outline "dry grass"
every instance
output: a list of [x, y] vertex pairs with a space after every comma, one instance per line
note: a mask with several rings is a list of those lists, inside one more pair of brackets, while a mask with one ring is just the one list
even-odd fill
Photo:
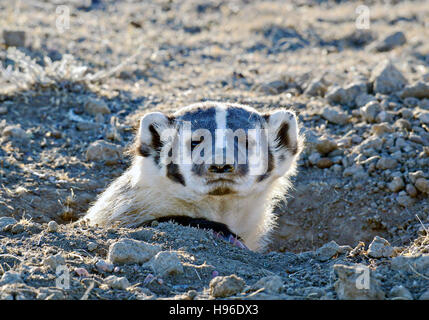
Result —
[[0, 62], [0, 76], [5, 80], [11, 84], [17, 89], [29, 90], [29, 89], [49, 87], [59, 87], [69, 83], [80, 83], [88, 85], [95, 82], [99, 82], [110, 77], [124, 69], [127, 65], [133, 63], [142, 52], [144, 47], [138, 48], [135, 54], [124, 60], [119, 64], [109, 69], [99, 71], [95, 73], [89, 73], [89, 68], [76, 60], [73, 55], [67, 54], [63, 55], [62, 59], [54, 62], [47, 56], [44, 57], [44, 66], [40, 65], [33, 59], [13, 46], [7, 49], [6, 57], [14, 62], [13, 66], [11, 65], [5, 68]]
[[422, 234], [416, 239], [413, 242], [410, 246], [406, 247], [404, 251], [400, 254], [402, 255], [409, 256], [417, 256], [423, 254], [428, 254], [429, 252], [429, 232], [428, 228], [424, 225], [418, 216], [417, 217], [420, 222], [422, 226]]

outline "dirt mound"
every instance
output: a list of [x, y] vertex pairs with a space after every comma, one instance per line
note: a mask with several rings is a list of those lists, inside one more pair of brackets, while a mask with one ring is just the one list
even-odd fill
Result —
[[[407, 299], [427, 296], [427, 280], [423, 274], [428, 272], [429, 258], [427, 251], [416, 258], [397, 255], [401, 249], [391, 247], [381, 239], [374, 242], [368, 250], [362, 247], [354, 249], [331, 242], [315, 251], [310, 251], [299, 254], [274, 252], [263, 254], [238, 248], [223, 240], [219, 240], [212, 232], [165, 222], [152, 227], [133, 229], [115, 229], [103, 230], [76, 224], [63, 225], [39, 224], [24, 220], [6, 222], [3, 217], [2, 224], [0, 255], [0, 263], [3, 274], [0, 280], [1, 299], [154, 299], [158, 298], [193, 299], [225, 298], [236, 299], [328, 299], [345, 298], [380, 299], [385, 297]], [[377, 245], [377, 241], [383, 242], [382, 251]], [[398, 284], [410, 289], [398, 290]]]

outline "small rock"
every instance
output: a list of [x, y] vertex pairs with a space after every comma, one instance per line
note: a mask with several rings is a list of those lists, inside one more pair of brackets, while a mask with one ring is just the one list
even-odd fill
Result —
[[[429, 110], [429, 98], [424, 98], [419, 101], [419, 107], [426, 110]], [[429, 82], [429, 80], [427, 81], [425, 82]]]
[[356, 99], [359, 95], [367, 93], [367, 87], [366, 83], [362, 82], [355, 82], [348, 85], [344, 88], [339, 87], [335, 86], [330, 89], [326, 95], [327, 100], [331, 104], [339, 104], [343, 105], [356, 106]]
[[60, 252], [59, 254], [53, 255], [48, 257], [43, 260], [43, 265], [49, 267], [51, 270], [56, 271], [57, 267], [60, 266], [64, 266], [66, 263], [65, 259]]
[[13, 30], [3, 30], [3, 38], [6, 46], [20, 47], [24, 47], [25, 45], [26, 35], [25, 31]]
[[356, 97], [355, 102], [357, 107], [362, 107], [366, 105], [367, 104], [372, 101], [376, 101], [376, 98], [372, 95], [366, 93], [362, 93]]
[[14, 224], [18, 223], [14, 218], [10, 217], [0, 217], [0, 230], [3, 231], [3, 229], [9, 226], [16, 225]]
[[58, 223], [54, 221], [50, 221], [47, 226], [48, 233], [49, 232], [57, 232], [59, 227]]
[[321, 157], [319, 153], [311, 153], [313, 154], [309, 155], [308, 159], [310, 163], [310, 164], [315, 165], [317, 165], [317, 163], [320, 159]]
[[392, 169], [396, 168], [396, 167], [398, 164], [397, 160], [391, 157], [383, 157], [379, 159], [376, 165], [376, 168], [379, 169], [383, 170]]
[[412, 129], [412, 125], [411, 124], [408, 120], [404, 119], [399, 119], [394, 123], [394, 127], [407, 130], [408, 131], [410, 131]]
[[108, 261], [114, 264], [132, 264], [136, 263], [140, 264], [148, 261], [159, 252], [161, 251], [161, 247], [157, 245], [150, 244], [145, 242], [131, 239], [123, 239], [113, 244], [109, 248], [108, 257]]
[[349, 118], [347, 114], [348, 113], [343, 112], [340, 108], [336, 107], [325, 107], [322, 111], [322, 117], [332, 123], [337, 124], [343, 125], [347, 123]]
[[328, 243], [317, 249], [315, 253], [316, 259], [322, 262], [330, 259], [338, 253], [340, 249], [340, 246], [334, 241], [332, 241]]
[[99, 113], [97, 115], [96, 113], [95, 119], [94, 117], [95, 122], [97, 125], [104, 124], [105, 120], [104, 116], [102, 115], [104, 114]]
[[89, 277], [90, 275], [88, 271], [84, 268], [75, 268], [74, 270], [76, 274], [80, 277]]
[[396, 199], [398, 203], [399, 204], [404, 207], [406, 208], [410, 207], [415, 203], [415, 199], [412, 198], [406, 195], [399, 195]]
[[306, 94], [310, 96], [324, 96], [327, 90], [327, 86], [323, 78], [317, 78], [319, 79], [315, 79], [311, 82], [310, 83], [304, 92]]
[[418, 195], [417, 189], [411, 184], [407, 184], [406, 186], [406, 190], [409, 195], [414, 198], [415, 197]]
[[127, 278], [125, 277], [118, 277], [114, 275], [112, 275], [104, 279], [104, 281], [107, 285], [113, 289], [115, 289], [126, 290], [129, 286], [130, 288], [130, 284]]
[[403, 98], [403, 102], [407, 107], [412, 108], [414, 108], [418, 106], [419, 102], [420, 101], [416, 98], [412, 97], [408, 97], [404, 99]]
[[392, 298], [396, 298], [395, 300], [399, 299], [404, 300], [413, 300], [413, 296], [412, 295], [408, 289], [401, 285], [396, 285], [390, 290], [389, 295]]
[[385, 94], [393, 93], [401, 90], [407, 85], [407, 81], [400, 71], [398, 71], [394, 65], [390, 61], [386, 60], [377, 65], [373, 71], [371, 77], [371, 82], [373, 82], [373, 87], [375, 92]]
[[410, 272], [414, 273], [416, 271], [422, 274], [429, 274], [429, 254], [425, 254], [418, 256], [399, 256], [392, 258], [391, 263], [391, 268], [394, 270], [398, 270], [406, 272]]
[[326, 154], [327, 154], [337, 149], [338, 147], [337, 143], [333, 139], [329, 138], [319, 138], [315, 143], [315, 147], [319, 153], [323, 155]]
[[378, 113], [376, 117], [376, 121], [379, 123], [388, 122], [392, 122], [393, 120], [393, 115], [389, 112], [383, 110], [379, 113]]
[[268, 94], [276, 95], [281, 93], [288, 89], [288, 85], [285, 81], [281, 80], [275, 80], [270, 82], [261, 84], [257, 86], [258, 91]]
[[321, 169], [329, 168], [333, 165], [333, 161], [330, 159], [325, 157], [320, 159], [317, 162], [317, 167]]
[[379, 123], [381, 124], [376, 124], [372, 126], [372, 130], [377, 136], [381, 136], [385, 134], [386, 133], [392, 133], [393, 131], [392, 127], [386, 123]]
[[88, 148], [86, 153], [86, 157], [88, 161], [102, 161], [110, 163], [114, 163], [118, 161], [121, 157], [121, 148], [114, 144], [101, 140], [97, 140], [91, 144]]
[[3, 136], [8, 137], [14, 138], [20, 140], [24, 140], [28, 139], [28, 136], [25, 130], [24, 130], [18, 125], [11, 125], [4, 128], [2, 134]]
[[425, 124], [429, 124], [429, 112], [422, 112], [418, 115], [418, 119], [419, 119], [421, 123]]
[[145, 241], [149, 241], [149, 242], [153, 239], [154, 235], [154, 233], [151, 229], [143, 228], [145, 229], [138, 230], [130, 233], [129, 236], [131, 238], [138, 240]]
[[382, 109], [379, 103], [375, 101], [371, 101], [368, 103], [360, 109], [360, 113], [363, 119], [368, 122], [371, 123], [376, 121], [376, 117], [382, 110]]
[[8, 112], [8, 108], [5, 106], [0, 106], [0, 115], [6, 115]]
[[424, 140], [421, 136], [414, 133], [411, 133], [409, 137], [409, 139], [410, 141], [418, 144], [425, 145], [425, 141]]
[[392, 181], [388, 184], [388, 188], [393, 192], [398, 192], [404, 188], [405, 186], [403, 179], [400, 177], [394, 177]]
[[419, 298], [419, 300], [429, 300], [429, 290], [428, 290], [424, 292]]
[[371, 257], [374, 258], [390, 257], [393, 253], [393, 249], [388, 241], [378, 236], [376, 236], [373, 240], [371, 244], [369, 246], [367, 254]]
[[263, 288], [264, 288], [264, 291], [269, 293], [276, 294], [280, 294], [283, 289], [284, 284], [282, 279], [278, 276], [268, 276], [260, 279], [253, 285], [253, 289], [256, 290]]
[[332, 86], [329, 90], [326, 95], [326, 98], [330, 104], [347, 104], [347, 103], [350, 99], [347, 95], [345, 89], [339, 86]]
[[183, 273], [183, 267], [181, 262], [176, 252], [165, 251], [161, 251], [156, 254], [152, 259], [150, 263], [155, 273], [159, 274], [161, 276], [171, 275]]
[[401, 98], [413, 97], [419, 99], [429, 98], [429, 84], [425, 82], [419, 81], [413, 84], [409, 85], [408, 85], [404, 88], [400, 94]]
[[234, 274], [229, 276], [218, 276], [211, 280], [209, 285], [210, 287], [210, 293], [213, 297], [217, 298], [218, 297], [222, 298], [231, 296], [236, 294], [242, 292], [245, 286], [245, 281], [239, 277]]
[[399, 112], [402, 117], [402, 118], [407, 119], [411, 119], [413, 116], [413, 112], [409, 109], [405, 108], [401, 108], [399, 111]]
[[340, 300], [379, 300], [384, 299], [385, 295], [381, 288], [380, 282], [373, 276], [367, 266], [359, 266], [361, 265], [349, 266], [337, 264], [333, 266], [334, 271], [338, 278], [334, 285], [337, 295]]
[[98, 248], [98, 244], [94, 242], [90, 242], [87, 246], [88, 251], [92, 252], [93, 251], [97, 249]]
[[104, 260], [101, 259], [96, 262], [95, 266], [100, 273], [105, 272], [112, 272], [114, 268], [114, 265]]
[[376, 51], [381, 52], [391, 51], [393, 49], [406, 43], [406, 39], [404, 34], [403, 33], [403, 32], [398, 31], [388, 36], [379, 42], [375, 44], [375, 47]]
[[413, 172], [409, 172], [408, 176], [409, 176], [410, 181], [414, 184], [416, 183], [417, 179], [425, 177], [424, 176], [424, 175], [423, 171], [419, 170], [420, 171]]
[[95, 116], [98, 114], [110, 114], [110, 110], [108, 106], [103, 100], [94, 99], [90, 99], [85, 103], [84, 108], [87, 113]]
[[88, 131], [95, 130], [100, 128], [100, 125], [96, 123], [90, 122], [78, 122], [76, 125], [77, 130], [82, 131]]
[[429, 180], [428, 180], [424, 178], [419, 178], [415, 181], [415, 185], [417, 189], [423, 193], [429, 194]]
[[0, 287], [7, 284], [22, 283], [23, 283], [23, 281], [20, 273], [10, 270], [4, 273], [0, 280]]

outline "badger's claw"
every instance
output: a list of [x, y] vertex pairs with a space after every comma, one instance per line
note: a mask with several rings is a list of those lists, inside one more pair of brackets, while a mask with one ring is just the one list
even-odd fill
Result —
[[247, 246], [235, 237], [233, 235], [225, 236], [221, 233], [213, 231], [213, 236], [214, 234], [215, 238], [223, 240], [241, 249], [248, 249]]

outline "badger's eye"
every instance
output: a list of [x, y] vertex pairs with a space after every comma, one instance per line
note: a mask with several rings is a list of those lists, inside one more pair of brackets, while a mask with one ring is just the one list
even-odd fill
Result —
[[252, 148], [256, 145], [256, 141], [253, 139], [249, 137], [246, 140], [246, 148], [248, 149]]
[[200, 140], [193, 141], [195, 140], [192, 140], [191, 143], [191, 150], [193, 151], [195, 147], [199, 145], [204, 139], [202, 136]]

